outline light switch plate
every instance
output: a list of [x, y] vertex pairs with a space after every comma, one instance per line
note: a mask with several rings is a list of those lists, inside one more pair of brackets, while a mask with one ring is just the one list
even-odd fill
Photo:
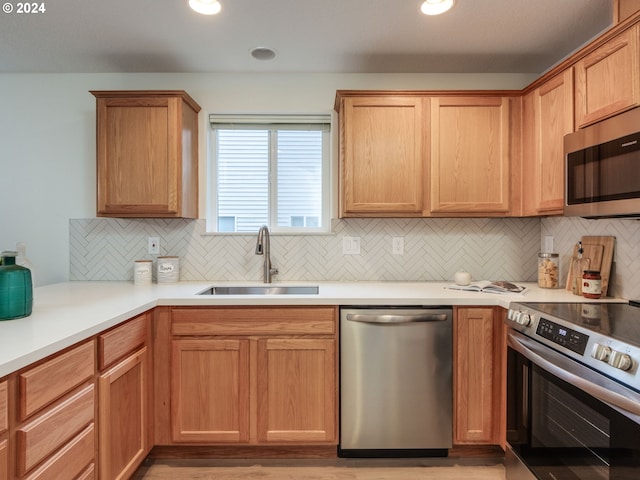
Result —
[[347, 236], [343, 238], [343, 254], [348, 255], [360, 255], [360, 237], [351, 237]]

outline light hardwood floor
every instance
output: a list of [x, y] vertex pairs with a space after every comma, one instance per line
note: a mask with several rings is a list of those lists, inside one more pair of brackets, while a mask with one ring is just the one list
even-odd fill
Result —
[[184, 479], [211, 480], [391, 480], [504, 480], [504, 468], [501, 461], [452, 459], [380, 460], [333, 459], [329, 460], [154, 460], [142, 466], [134, 476], [132, 480], [180, 480]]

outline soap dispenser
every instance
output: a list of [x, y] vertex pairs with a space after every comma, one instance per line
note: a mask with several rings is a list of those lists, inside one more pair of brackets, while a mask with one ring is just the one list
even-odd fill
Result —
[[33, 298], [33, 289], [30, 269], [16, 264], [17, 251], [5, 251], [0, 254], [2, 258], [2, 263], [0, 266], [0, 320], [7, 320], [29, 316], [32, 312]]

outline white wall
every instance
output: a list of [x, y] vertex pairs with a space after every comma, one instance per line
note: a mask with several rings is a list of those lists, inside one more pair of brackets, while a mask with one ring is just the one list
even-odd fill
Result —
[[[380, 75], [334, 74], [86, 74], [0, 74], [1, 107], [0, 114], [1, 177], [0, 200], [0, 250], [14, 249], [16, 241], [27, 242], [27, 255], [33, 264], [35, 285], [40, 285], [69, 280], [69, 218], [95, 218], [95, 100], [88, 90], [151, 89], [184, 89], [202, 106], [201, 119], [200, 154], [203, 173], [206, 153], [206, 138], [205, 131], [208, 113], [287, 113], [328, 112], [332, 111], [336, 89], [521, 89], [535, 79], [532, 75], [504, 74], [451, 75], [443, 74]], [[201, 188], [201, 207], [204, 199], [204, 192]]]

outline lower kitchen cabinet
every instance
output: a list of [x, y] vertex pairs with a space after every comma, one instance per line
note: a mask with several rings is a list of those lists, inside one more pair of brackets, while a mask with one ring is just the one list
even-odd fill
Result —
[[218, 308], [174, 308], [171, 315], [171, 398], [172, 441], [178, 443], [273, 445], [329, 445], [337, 443], [337, 307], [222, 307]]
[[42, 465], [26, 477], [27, 480], [42, 480], [53, 479], [67, 480], [94, 479], [95, 464], [93, 463], [95, 446], [95, 430], [93, 422], [77, 435], [72, 441], [68, 442], [65, 446]]
[[305, 338], [295, 339], [284, 338], [262, 340], [258, 341], [258, 391], [258, 442], [263, 443], [294, 442], [304, 443], [331, 442], [336, 438], [335, 424], [336, 404], [336, 347], [334, 339], [319, 339]]
[[100, 457], [99, 468], [101, 480], [122, 479], [129, 478], [144, 459], [149, 449], [147, 439], [148, 424], [147, 419], [149, 404], [147, 391], [148, 347], [144, 347], [99, 376], [99, 400], [100, 404], [99, 425], [99, 433]]
[[150, 313], [145, 313], [121, 325], [98, 336], [100, 374], [98, 378], [99, 406], [99, 478], [103, 480], [126, 479], [132, 475], [150, 450], [152, 438], [150, 415], [150, 369], [149, 348], [146, 343], [150, 324]]
[[505, 418], [504, 409], [504, 388], [505, 368], [504, 363], [506, 346], [503, 326], [504, 310], [496, 307], [454, 307], [454, 444], [465, 445], [502, 445], [504, 441]]
[[178, 442], [227, 443], [245, 443], [249, 441], [249, 385], [250, 381], [249, 360], [249, 339], [188, 339], [172, 341], [172, 384], [171, 403], [173, 440]]
[[8, 440], [4, 439], [0, 441], [0, 480], [7, 480], [9, 477], [9, 467]]
[[88, 341], [16, 374], [16, 383], [18, 392], [15, 433], [15, 478], [26, 478], [30, 480], [54, 478], [58, 480], [74, 479], [89, 469], [94, 462], [96, 445], [95, 424], [95, 341]]
[[0, 382], [0, 480], [5, 480], [9, 478], [9, 470], [8, 423], [8, 383], [7, 380]]

